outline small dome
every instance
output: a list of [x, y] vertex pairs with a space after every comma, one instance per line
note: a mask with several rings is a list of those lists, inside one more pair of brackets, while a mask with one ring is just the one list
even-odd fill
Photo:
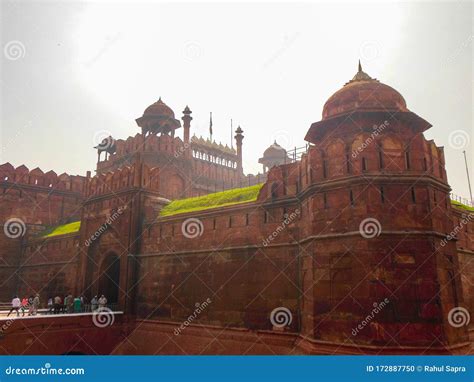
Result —
[[259, 163], [263, 164], [265, 166], [269, 169], [275, 166], [281, 165], [285, 163], [290, 163], [290, 159], [287, 155], [287, 151], [282, 147], [274, 140], [274, 143], [267, 148], [264, 152], [262, 158], [259, 159]]
[[172, 109], [163, 102], [160, 96], [159, 100], [146, 108], [143, 114], [143, 116], [162, 116], [169, 117], [174, 119], [175, 115]]
[[389, 111], [393, 112], [400, 111], [408, 111], [405, 100], [399, 92], [389, 86], [382, 83], [363, 72], [359, 61], [359, 69], [355, 76], [339, 90], [330, 97], [324, 105], [322, 118], [325, 119], [355, 111]]
[[285, 158], [286, 154], [286, 150], [279, 145], [275, 140], [274, 143], [271, 145], [264, 151], [263, 156], [264, 158], [271, 157], [281, 158]]

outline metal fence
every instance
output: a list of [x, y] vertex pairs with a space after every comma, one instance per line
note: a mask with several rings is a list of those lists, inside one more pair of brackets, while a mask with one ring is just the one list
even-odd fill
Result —
[[468, 199], [469, 198], [462, 197], [453, 193], [450, 194], [450, 199], [452, 200], [468, 206], [473, 207], [474, 207], [474, 203], [473, 201]]

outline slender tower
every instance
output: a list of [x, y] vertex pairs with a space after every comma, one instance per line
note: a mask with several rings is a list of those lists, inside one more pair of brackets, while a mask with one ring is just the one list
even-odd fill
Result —
[[238, 157], [237, 162], [237, 170], [239, 174], [243, 174], [242, 159], [242, 142], [244, 137], [242, 133], [243, 133], [243, 131], [239, 125], [238, 127], [235, 132], [236, 132], [235, 138], [236, 142], [237, 156]]
[[182, 116], [183, 123], [183, 127], [184, 131], [183, 138], [185, 151], [184, 155], [186, 159], [191, 157], [190, 142], [190, 123], [192, 119], [191, 115], [192, 111], [190, 110], [188, 106], [186, 106], [183, 112], [183, 118]]

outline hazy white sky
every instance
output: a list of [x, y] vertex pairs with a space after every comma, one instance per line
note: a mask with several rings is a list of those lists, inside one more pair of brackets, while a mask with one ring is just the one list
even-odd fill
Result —
[[304, 136], [311, 123], [320, 120], [325, 100], [353, 76], [360, 58], [367, 73], [401, 92], [410, 109], [434, 125], [425, 135], [445, 148], [449, 181], [455, 193], [468, 197], [468, 190], [462, 150], [467, 151], [472, 180], [474, 173], [472, 104], [473, 15], [471, 2], [365, 3], [203, 3], [28, 1], [2, 1], [1, 28], [2, 53], [1, 68], [1, 162], [72, 174], [82, 174], [96, 167], [95, 137], [109, 130], [115, 138], [125, 138], [140, 131], [134, 120], [142, 114], [144, 109], [161, 96], [180, 118], [186, 104], [193, 110], [192, 133], [208, 136], [209, 112], [213, 112], [215, 139], [230, 144], [230, 118], [244, 130], [244, 171], [254, 173], [262, 169], [257, 162], [263, 151], [275, 139], [286, 148], [304, 145]]

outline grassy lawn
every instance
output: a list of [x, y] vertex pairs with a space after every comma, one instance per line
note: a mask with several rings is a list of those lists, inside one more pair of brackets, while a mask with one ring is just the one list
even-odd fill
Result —
[[77, 232], [79, 231], [81, 223], [82, 222], [78, 221], [54, 227], [52, 227], [47, 229], [41, 233], [41, 237], [46, 238]]
[[264, 183], [243, 188], [229, 190], [210, 194], [202, 196], [178, 200], [174, 200], [160, 211], [160, 216], [170, 216], [183, 213], [206, 210], [219, 207], [234, 205], [242, 203], [254, 201], [257, 199], [259, 192]]
[[451, 204], [455, 207], [467, 210], [467, 211], [474, 212], [474, 208], [463, 204], [459, 202], [451, 200]]

